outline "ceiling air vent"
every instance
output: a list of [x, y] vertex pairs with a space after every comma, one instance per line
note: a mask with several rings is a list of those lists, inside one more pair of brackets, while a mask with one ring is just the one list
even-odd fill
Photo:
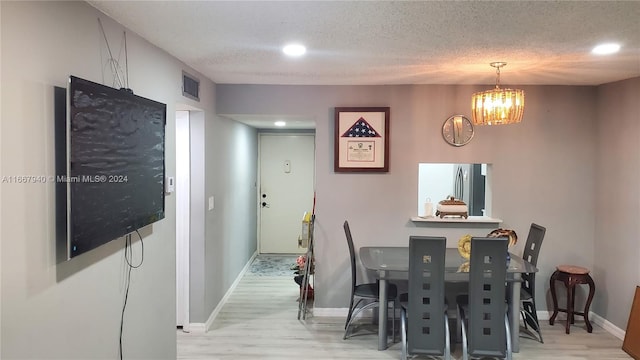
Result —
[[182, 94], [186, 97], [194, 100], [199, 101], [199, 80], [183, 71], [183, 83], [182, 90], [183, 90]]

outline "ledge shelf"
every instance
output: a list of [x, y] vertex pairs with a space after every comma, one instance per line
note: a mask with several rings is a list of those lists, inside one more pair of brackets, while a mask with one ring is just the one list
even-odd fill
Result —
[[459, 217], [447, 217], [443, 218], [437, 217], [412, 217], [411, 221], [418, 223], [456, 223], [479, 224], [498, 224], [502, 223], [502, 219], [493, 218], [485, 216], [469, 216], [467, 219]]

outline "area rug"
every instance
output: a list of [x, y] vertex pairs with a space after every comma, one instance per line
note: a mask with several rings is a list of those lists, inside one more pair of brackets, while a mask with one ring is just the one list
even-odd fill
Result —
[[290, 268], [295, 265], [297, 256], [291, 255], [265, 255], [261, 254], [255, 258], [250, 266], [248, 273], [249, 273], [255, 276], [294, 276], [294, 271]]

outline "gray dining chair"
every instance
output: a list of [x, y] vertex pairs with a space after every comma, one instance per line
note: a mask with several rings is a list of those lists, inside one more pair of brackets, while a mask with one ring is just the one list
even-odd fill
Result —
[[461, 324], [463, 352], [463, 359], [466, 360], [470, 357], [496, 357], [511, 360], [512, 354], [510, 328], [507, 312], [508, 308], [505, 299], [506, 285], [508, 238], [491, 238], [473, 237], [471, 241], [471, 250], [469, 276], [469, 292], [456, 298], [459, 319]]
[[[358, 284], [356, 274], [356, 255], [351, 232], [348, 221], [345, 221], [343, 225], [344, 230], [349, 250], [351, 271], [351, 293], [349, 309], [345, 325], [345, 332], [343, 338], [347, 340], [352, 323], [358, 314], [367, 309], [382, 306], [388, 306], [388, 304], [380, 304], [379, 297], [379, 282], [371, 283], [364, 283]], [[389, 283], [387, 292], [389, 301], [393, 303], [393, 314], [395, 314], [397, 293], [397, 286]], [[395, 319], [392, 319], [392, 333], [395, 338]], [[383, 321], [381, 318], [379, 321]]]
[[400, 295], [402, 348], [401, 359], [406, 360], [408, 355], [419, 355], [442, 356], [446, 359], [450, 360], [450, 339], [445, 292], [444, 278], [445, 270], [446, 237], [411, 236], [409, 242], [409, 266], [408, 293]]
[[[535, 302], [535, 273], [523, 273], [520, 296], [521, 299], [520, 310], [525, 327], [529, 326], [538, 334], [540, 342], [544, 343], [539, 323], [537, 316], [537, 312]], [[523, 253], [523, 259], [537, 267], [537, 261], [542, 242], [546, 232], [546, 228], [532, 222]]]

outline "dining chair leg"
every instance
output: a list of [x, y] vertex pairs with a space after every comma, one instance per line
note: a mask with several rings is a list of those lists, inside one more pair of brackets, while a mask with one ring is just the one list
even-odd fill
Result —
[[448, 317], [445, 312], [444, 322], [445, 320], [445, 352], [444, 357], [445, 355], [445, 360], [450, 360], [451, 358], [451, 351], [450, 338], [449, 321]]
[[392, 313], [391, 319], [392, 323], [392, 343], [395, 343], [396, 337], [395, 324], [396, 306], [396, 302], [397, 301], [393, 300]]
[[402, 344], [401, 349], [401, 358], [402, 360], [406, 360], [407, 358], [407, 328], [406, 330], [407, 324], [406, 325], [407, 320], [406, 318], [407, 316], [405, 308], [401, 308], [401, 330], [400, 328], [401, 334], [401, 340]]
[[346, 325], [343, 340], [346, 340], [348, 336], [349, 330], [351, 324], [355, 319], [359, 313], [367, 309], [378, 306], [378, 302], [374, 301], [366, 304], [360, 307], [358, 307], [359, 304], [365, 300], [360, 298], [351, 311], [351, 315], [347, 324]]
[[461, 331], [462, 342], [462, 346], [463, 360], [468, 360], [468, 350], [467, 343], [466, 328], [464, 320], [461, 317], [463, 313], [460, 307], [460, 306], [457, 307], [458, 315], [458, 319]]
[[457, 307], [456, 312], [456, 334], [455, 334], [457, 343], [458, 342], [460, 342], [462, 336], [461, 321], [461, 312], [459, 307]]
[[[541, 343], [544, 343], [538, 319], [530, 314], [530, 313], [526, 311], [522, 311], [521, 313], [523, 317], [523, 321], [525, 325], [525, 329], [527, 329], [527, 319], [531, 319], [532, 323], [535, 324], [535, 329], [533, 325], [532, 324], [532, 329], [537, 332], [539, 339]], [[534, 305], [530, 304], [532, 311], [533, 315], [534, 314], [536, 313], [536, 309]]]
[[524, 324], [524, 328], [527, 329], [528, 329], [527, 321], [525, 320], [527, 320], [525, 311], [521, 310], [520, 313], [520, 314], [522, 317], [523, 322]]
[[354, 307], [354, 299], [352, 296], [350, 303], [348, 314], [345, 324], [345, 330], [346, 330], [350, 322], [352, 315]]
[[506, 334], [507, 356], [507, 360], [512, 360], [512, 347], [511, 336], [510, 323], [508, 318], [508, 314], [505, 313], [505, 326]]
[[465, 325], [463, 323], [462, 326], [462, 337], [463, 355], [463, 360], [468, 360], [468, 352], [467, 341]]

